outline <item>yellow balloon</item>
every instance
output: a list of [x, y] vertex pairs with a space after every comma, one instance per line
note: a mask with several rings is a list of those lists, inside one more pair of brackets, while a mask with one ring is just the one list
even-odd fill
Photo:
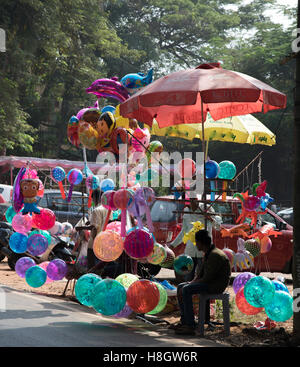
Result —
[[84, 121], [80, 121], [79, 123], [78, 132], [78, 136], [80, 141], [82, 145], [88, 149], [92, 150], [96, 149], [97, 143], [99, 136], [97, 130], [92, 127], [89, 123]]

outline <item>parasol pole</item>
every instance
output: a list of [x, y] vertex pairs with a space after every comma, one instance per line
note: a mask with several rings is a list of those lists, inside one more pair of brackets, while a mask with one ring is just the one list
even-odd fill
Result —
[[207, 231], [207, 218], [206, 211], [207, 207], [206, 202], [206, 172], [205, 167], [206, 155], [206, 151], [205, 146], [206, 146], [204, 138], [204, 119], [203, 102], [201, 97], [201, 113], [202, 131], [202, 149], [204, 156], [204, 165], [203, 172], [204, 178], [203, 176], [204, 185], [204, 189], [202, 197], [203, 197], [204, 201], [204, 211], [205, 223], [205, 227], [204, 227]]

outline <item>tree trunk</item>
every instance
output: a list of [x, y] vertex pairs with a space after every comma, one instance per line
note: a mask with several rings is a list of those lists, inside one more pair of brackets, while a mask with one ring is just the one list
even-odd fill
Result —
[[[293, 279], [294, 297], [294, 306], [293, 329], [295, 339], [300, 343], [300, 310], [298, 310], [300, 303], [297, 299], [300, 295], [300, 193], [299, 189], [300, 185], [300, 52], [297, 52], [296, 57], [296, 66], [294, 104], [294, 197], [293, 201], [294, 215], [294, 233], [293, 242], [294, 246], [293, 265], [293, 269], [292, 273]], [[300, 28], [300, 0], [298, 0], [298, 11], [297, 28]]]

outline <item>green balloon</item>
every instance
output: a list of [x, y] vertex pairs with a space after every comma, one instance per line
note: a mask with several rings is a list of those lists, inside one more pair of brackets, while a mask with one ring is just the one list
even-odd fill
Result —
[[16, 214], [15, 210], [14, 210], [13, 206], [11, 206], [6, 210], [5, 215], [5, 217], [8, 223], [12, 223], [13, 218]]
[[51, 236], [49, 232], [45, 230], [34, 230], [29, 233], [28, 238], [33, 235], [36, 234], [40, 234], [44, 236], [44, 238], [45, 236], [48, 242], [48, 245], [52, 244], [51, 243]]
[[116, 277], [115, 280], [122, 284], [125, 288], [129, 288], [131, 284], [140, 279], [135, 275], [130, 273], [123, 273]]
[[157, 287], [159, 291], [160, 296], [159, 301], [157, 305], [154, 309], [147, 313], [148, 314], [152, 315], [156, 314], [160, 312], [164, 309], [166, 305], [168, 300], [168, 296], [167, 292], [163, 286], [159, 283], [155, 282], [155, 284]]
[[218, 175], [218, 178], [223, 179], [233, 179], [236, 174], [236, 168], [234, 164], [230, 161], [225, 160], [225, 161], [220, 162], [219, 165], [220, 171]]

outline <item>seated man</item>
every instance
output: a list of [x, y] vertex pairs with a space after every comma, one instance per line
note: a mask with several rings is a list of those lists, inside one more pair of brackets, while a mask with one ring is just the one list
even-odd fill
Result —
[[229, 283], [231, 272], [231, 268], [229, 260], [222, 250], [215, 247], [211, 242], [211, 238], [206, 230], [199, 230], [195, 235], [197, 249], [204, 252], [203, 264], [201, 268], [197, 273], [192, 281], [179, 284], [177, 290], [177, 294], [181, 315], [181, 323], [175, 329], [175, 334], [188, 335], [193, 335], [195, 332], [195, 321], [193, 307], [192, 296], [195, 294], [208, 293], [222, 293], [227, 287]]

